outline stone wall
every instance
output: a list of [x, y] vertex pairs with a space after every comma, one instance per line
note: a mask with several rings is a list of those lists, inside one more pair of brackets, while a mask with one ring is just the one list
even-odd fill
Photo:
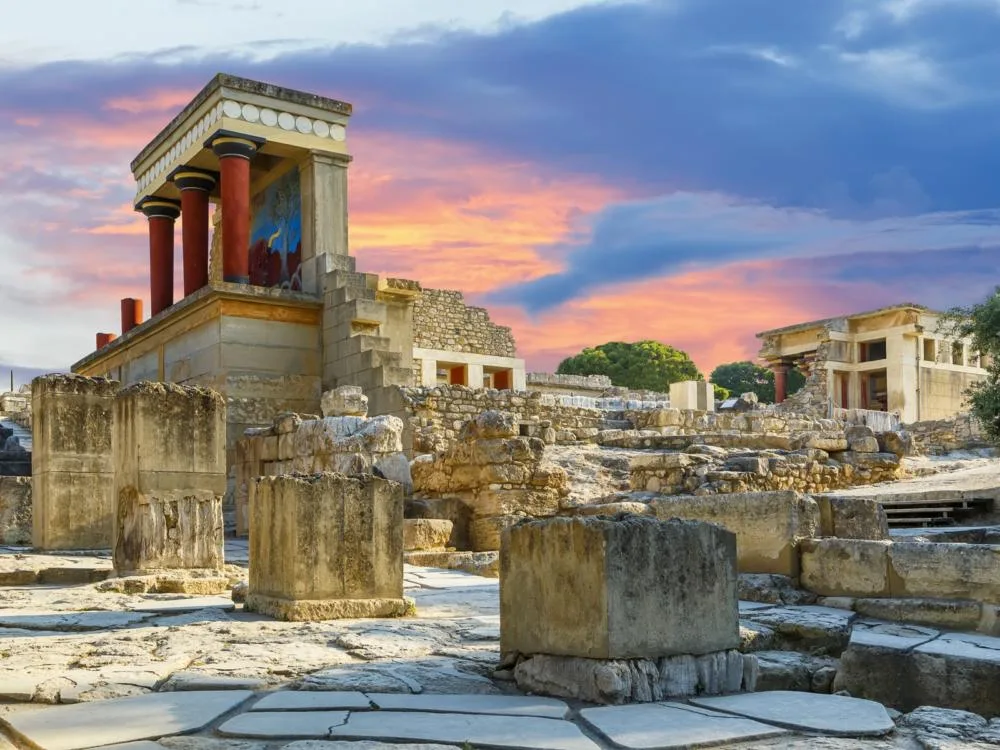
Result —
[[797, 391], [786, 398], [777, 408], [784, 411], [805, 414], [818, 417], [825, 417], [829, 413], [830, 405], [828, 375], [826, 364], [830, 356], [831, 342], [826, 341], [819, 344], [815, 353], [809, 356], [798, 366], [806, 378], [803, 386]]
[[915, 452], [924, 455], [942, 455], [955, 451], [991, 447], [984, 434], [980, 423], [969, 413], [962, 413], [951, 419], [918, 422], [904, 425], [904, 430], [912, 436]]
[[30, 545], [32, 533], [31, 521], [32, 517], [31, 477], [10, 477], [0, 476], [0, 544], [15, 545]]
[[598, 397], [613, 388], [612, 380], [607, 376], [601, 375], [574, 375], [543, 373], [527, 373], [526, 378], [526, 383], [529, 390], [547, 393], [556, 393]]
[[490, 321], [488, 312], [485, 308], [466, 306], [461, 292], [448, 290], [424, 289], [413, 307], [414, 346], [418, 348], [442, 350], [505, 357], [515, 357], [515, 343], [510, 328], [496, 325]]
[[322, 472], [338, 472], [344, 474], [370, 473], [376, 467], [388, 478], [399, 482], [408, 491], [409, 470], [401, 445], [402, 422], [394, 416], [365, 417], [353, 416], [306, 418], [289, 413], [279, 415], [270, 427], [247, 430], [245, 437], [236, 444], [236, 482], [235, 495], [237, 536], [247, 535], [249, 528], [248, 508], [257, 477], [290, 474], [310, 474]]
[[401, 388], [407, 415], [407, 427], [412, 433], [413, 453], [434, 453], [446, 450], [457, 442], [459, 434], [465, 422], [488, 409], [511, 414], [521, 436], [539, 437], [548, 443], [566, 443], [595, 440], [604, 420], [604, 413], [596, 409], [561, 406], [551, 394], [472, 389], [462, 386], [443, 385], [433, 388]]
[[540, 439], [519, 436], [517, 424], [509, 413], [486, 411], [464, 425], [456, 445], [441, 454], [421, 457], [412, 464], [414, 506], [431, 517], [451, 519], [453, 526], [452, 546], [479, 551], [499, 549], [500, 532], [522, 518], [553, 516], [560, 510], [561, 501], [568, 493], [566, 472], [559, 467], [542, 465], [544, 444]]

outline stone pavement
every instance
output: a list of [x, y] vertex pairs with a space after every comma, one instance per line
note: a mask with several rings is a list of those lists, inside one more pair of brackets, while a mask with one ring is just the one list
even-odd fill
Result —
[[[0, 718], [18, 738], [15, 747], [76, 748], [144, 741], [133, 750], [259, 750], [289, 746], [295, 750], [379, 750], [361, 740], [516, 748], [664, 748], [689, 746], [875, 748], [932, 747], [911, 744], [927, 726], [902, 728], [881, 739], [869, 737], [893, 729], [888, 713], [878, 704], [829, 695], [837, 657], [852, 643], [897, 644], [905, 655], [915, 651], [982, 659], [992, 667], [1000, 640], [874, 622], [834, 607], [741, 603], [743, 650], [757, 652], [770, 688], [794, 686], [814, 693], [761, 693], [744, 696], [755, 704], [670, 703], [619, 707], [596, 707], [518, 694], [511, 682], [494, 675], [499, 658], [498, 581], [457, 572], [406, 567], [406, 594], [415, 600], [419, 616], [405, 619], [292, 623], [251, 615], [225, 597], [100, 592], [93, 584], [0, 587]], [[938, 739], [986, 742], [992, 731], [1000, 742], [1000, 728], [977, 716], [960, 723], [968, 731]], [[19, 554], [22, 569], [50, 567], [55, 556]], [[99, 567], [103, 557], [71, 556], [76, 565]], [[230, 562], [238, 557], [240, 542], [229, 545]]]

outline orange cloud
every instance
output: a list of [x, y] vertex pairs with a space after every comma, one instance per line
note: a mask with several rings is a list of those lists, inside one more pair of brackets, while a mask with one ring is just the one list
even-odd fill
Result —
[[178, 111], [191, 101], [196, 91], [189, 89], [161, 89], [151, 91], [140, 96], [118, 97], [107, 100], [104, 104], [104, 109], [121, 111], [133, 114], [152, 112], [173, 112]]

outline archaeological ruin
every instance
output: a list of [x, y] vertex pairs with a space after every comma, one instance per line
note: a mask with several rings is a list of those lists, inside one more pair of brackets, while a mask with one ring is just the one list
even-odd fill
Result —
[[[121, 300], [121, 332], [97, 334], [97, 348], [65, 372], [36, 377], [28, 391], [0, 395], [0, 749], [377, 750], [391, 746], [576, 750], [704, 747], [947, 748], [1000, 746], [1000, 460], [964, 407], [961, 393], [986, 364], [966, 344], [945, 338], [932, 311], [910, 304], [762, 333], [761, 359], [775, 369], [776, 405], [740, 394], [717, 404], [711, 382], [686, 380], [660, 394], [617, 387], [606, 377], [527, 372], [510, 331], [455, 292], [361, 271], [347, 243], [348, 103], [233, 76], [219, 74], [132, 161], [136, 207], [148, 224], [150, 302], [137, 297]], [[180, 218], [182, 295], [174, 299], [174, 228]], [[806, 386], [786, 398], [784, 377], [792, 366], [806, 374]]]

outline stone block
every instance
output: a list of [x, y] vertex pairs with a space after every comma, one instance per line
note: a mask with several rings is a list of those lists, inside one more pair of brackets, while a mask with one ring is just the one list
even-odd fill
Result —
[[447, 546], [453, 530], [453, 521], [441, 519], [405, 519], [403, 523], [403, 547], [405, 551], [426, 550], [440, 550]]
[[891, 547], [889, 555], [892, 597], [922, 597], [948, 599], [970, 599], [982, 602], [1000, 603], [1000, 545], [948, 543], [895, 542]]
[[32, 534], [32, 481], [30, 477], [14, 477], [0, 476], [0, 544], [13, 545], [30, 545]]
[[113, 544], [114, 569], [119, 576], [142, 574], [174, 569], [221, 569], [223, 562], [222, 498], [226, 490], [226, 402], [218, 392], [202, 388], [163, 383], [141, 382], [120, 391], [114, 401], [113, 451], [115, 463], [115, 518]]
[[511, 515], [499, 515], [486, 517], [474, 518], [469, 525], [469, 532], [472, 551], [478, 552], [500, 550], [501, 546], [502, 532], [522, 520], [525, 516]]
[[501, 651], [605, 659], [656, 658], [677, 655], [701, 655], [736, 648], [740, 644], [736, 594], [736, 536], [715, 525], [674, 520], [663, 521], [637, 516], [622, 516], [611, 519], [596, 517], [559, 518], [521, 523], [506, 530], [500, 547]]
[[321, 409], [324, 417], [358, 416], [365, 417], [368, 412], [368, 398], [364, 394], [361, 387], [356, 386], [342, 386], [326, 392], [321, 397]]
[[35, 379], [32, 384], [32, 416], [33, 438], [32, 471], [32, 545], [41, 550], [108, 548], [112, 545], [114, 497], [114, 465], [112, 453], [112, 418], [114, 397], [120, 386], [117, 381], [73, 375], [47, 375]]
[[250, 506], [250, 559], [249, 586], [246, 609], [286, 620], [307, 620], [399, 616], [406, 613], [407, 606], [403, 596], [403, 499], [400, 485], [371, 475], [349, 477], [341, 474], [327, 473], [306, 476], [279, 476], [259, 478]]
[[877, 597], [890, 595], [889, 558], [891, 542], [831, 538], [803, 541], [800, 546], [801, 554], [801, 585], [808, 590], [823, 596]]
[[850, 539], [884, 540], [890, 538], [886, 514], [880, 502], [870, 498], [849, 496], [831, 496], [814, 496], [820, 508], [822, 523], [821, 533], [826, 536]]
[[655, 499], [649, 504], [658, 518], [678, 518], [716, 523], [736, 534], [738, 558], [737, 562], [740, 573], [770, 573], [797, 577], [799, 570], [799, 558], [798, 545], [802, 540], [816, 537], [820, 527], [820, 512], [817, 503], [809, 497], [792, 491], [741, 493], [700, 496], [672, 496]]

